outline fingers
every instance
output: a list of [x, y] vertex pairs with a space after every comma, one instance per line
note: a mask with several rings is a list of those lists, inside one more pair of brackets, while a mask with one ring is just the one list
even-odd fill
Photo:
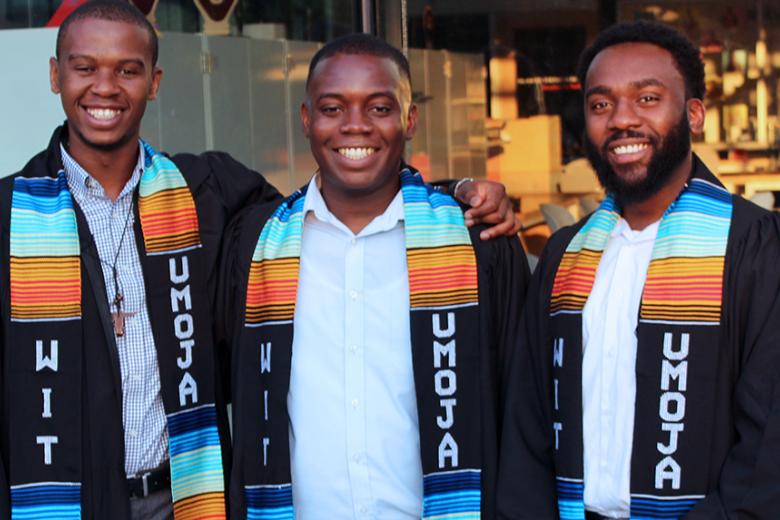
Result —
[[486, 194], [474, 196], [469, 202], [472, 206], [466, 213], [466, 218], [472, 218], [476, 220], [483, 219], [487, 216], [497, 212], [500, 208], [506, 198], [504, 193], [499, 193], [496, 191], [491, 191]]
[[484, 230], [480, 234], [480, 238], [483, 240], [487, 240], [501, 236], [512, 236], [516, 235], [520, 228], [520, 221], [516, 217], [510, 206], [503, 216], [500, 222], [489, 228]]

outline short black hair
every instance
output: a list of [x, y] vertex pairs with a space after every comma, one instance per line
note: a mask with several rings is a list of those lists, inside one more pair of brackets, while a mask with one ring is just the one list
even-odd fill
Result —
[[591, 63], [600, 52], [609, 47], [625, 43], [647, 43], [655, 45], [668, 51], [672, 56], [680, 73], [684, 78], [686, 89], [686, 99], [695, 98], [703, 100], [705, 94], [704, 69], [699, 50], [690, 40], [669, 26], [654, 22], [639, 21], [635, 22], [615, 24], [599, 34], [591, 46], [586, 49], [581, 55], [578, 67], [578, 76], [580, 83], [584, 89], [586, 76]]
[[321, 61], [339, 54], [348, 55], [365, 55], [390, 59], [397, 65], [402, 77], [406, 79], [411, 89], [411, 75], [409, 62], [402, 52], [378, 37], [361, 33], [354, 33], [331, 40], [315, 53], [310, 62], [306, 83], [307, 92], [315, 68]]
[[90, 0], [77, 8], [63, 21], [59, 28], [56, 41], [56, 56], [59, 60], [62, 44], [71, 24], [77, 21], [89, 19], [96, 19], [117, 22], [123, 22], [133, 24], [147, 31], [149, 36], [152, 54], [152, 65], [156, 66], [158, 57], [158, 38], [154, 28], [139, 9], [127, 0]]

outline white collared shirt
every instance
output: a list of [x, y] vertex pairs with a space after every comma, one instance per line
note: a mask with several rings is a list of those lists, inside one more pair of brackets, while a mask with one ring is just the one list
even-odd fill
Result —
[[401, 191], [384, 211], [356, 235], [330, 212], [312, 178], [306, 195], [299, 282], [295, 315], [291, 377], [288, 398], [293, 495], [296, 519], [405, 519], [420, 518], [422, 510], [422, 474], [409, 319], [409, 294]]
[[622, 217], [613, 230], [598, 267], [593, 287], [583, 311], [583, 351], [582, 372], [584, 468], [584, 501], [586, 509], [608, 517], [625, 518], [630, 517], [630, 471], [633, 439], [636, 387], [635, 369], [637, 348], [636, 332], [640, 302], [659, 222], [654, 223], [639, 231], [633, 231]]

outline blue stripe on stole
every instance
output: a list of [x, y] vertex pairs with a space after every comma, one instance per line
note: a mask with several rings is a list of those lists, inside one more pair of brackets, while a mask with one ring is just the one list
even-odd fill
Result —
[[224, 479], [222, 473], [221, 445], [216, 424], [216, 412], [214, 404], [210, 404], [168, 415], [169, 449], [171, 464], [172, 495], [174, 501], [204, 493], [224, 491]]
[[423, 501], [423, 518], [479, 518], [481, 513], [481, 470], [466, 469], [425, 475], [423, 481], [424, 496]]
[[600, 205], [597, 211], [590, 216], [579, 232], [575, 235], [566, 248], [566, 252], [578, 252], [583, 249], [594, 251], [602, 251], [607, 243], [610, 233], [619, 217], [616, 205], [612, 197], [608, 196]]
[[[221, 469], [221, 447], [216, 422], [216, 413], [214, 405], [206, 405], [201, 407], [172, 414], [167, 416], [169, 437], [169, 453], [171, 458], [177, 457], [186, 460], [186, 454], [199, 450], [203, 450], [202, 457], [194, 457], [199, 460], [187, 461], [195, 465], [194, 471], [207, 471], [212, 470], [216, 467]], [[215, 448], [212, 450], [205, 450], [203, 448]], [[188, 476], [183, 474], [182, 479]]]
[[36, 485], [25, 485], [21, 487], [11, 487], [11, 518], [15, 520], [49, 520], [53, 518], [68, 520], [81, 518], [81, 484], [47, 482]]
[[218, 431], [215, 424], [201, 429], [192, 431], [176, 436], [170, 436], [169, 441], [171, 457], [195, 450], [211, 446], [220, 446]]
[[556, 488], [558, 499], [559, 517], [563, 520], [584, 520], [585, 516], [584, 497], [584, 484], [582, 480], [566, 479], [558, 477], [556, 480]]
[[[58, 256], [71, 256], [78, 255], [80, 251], [77, 228], [72, 198], [68, 190], [64, 172], [60, 171], [57, 178], [15, 178], [11, 212], [12, 216], [10, 231], [12, 238], [10, 243], [12, 257]], [[44, 235], [41, 230], [47, 230]]]
[[177, 437], [192, 431], [201, 429], [207, 426], [216, 424], [216, 410], [214, 405], [206, 405], [170, 415], [168, 418], [168, 431], [170, 437]]
[[298, 191], [286, 199], [279, 205], [270, 218], [268, 223], [262, 229], [251, 260], [257, 262], [266, 259], [291, 258], [300, 256], [302, 230], [303, 222], [303, 208], [305, 201], [302, 191]]
[[656, 499], [648, 497], [643, 497], [631, 496], [631, 518], [645, 518], [649, 519], [654, 518], [679, 518], [683, 516], [695, 506], [699, 499], [698, 498], [664, 499]]
[[700, 194], [704, 196], [724, 202], [730, 203], [731, 199], [731, 194], [726, 190], [700, 179], [693, 179], [689, 184], [687, 191], [698, 195]]
[[292, 496], [292, 488], [290, 484], [284, 484], [282, 485], [256, 486], [248, 486], [244, 488], [246, 502], [247, 504], [247, 520], [291, 520], [294, 518]]
[[694, 212], [711, 217], [728, 218], [730, 214], [730, 209], [731, 205], [726, 203], [716, 202], [711, 199], [707, 199], [699, 195], [690, 195], [686, 193], [675, 202], [674, 212]]
[[16, 196], [23, 194], [28, 194], [33, 197], [51, 198], [55, 198], [63, 192], [68, 192], [67, 179], [64, 170], [60, 170], [56, 177], [15, 177], [13, 190]]
[[424, 184], [424, 181], [419, 174], [414, 174], [407, 168], [400, 172], [402, 187], [404, 191], [404, 203], [424, 203], [431, 206], [434, 209], [444, 206], [451, 206], [459, 209], [459, 205], [450, 195], [439, 192], [429, 185]]
[[65, 209], [73, 209], [72, 198], [68, 189], [66, 177], [64, 171], [60, 171], [57, 178], [30, 178], [18, 177], [14, 179], [13, 209], [20, 210], [29, 210], [48, 215], [54, 214]]

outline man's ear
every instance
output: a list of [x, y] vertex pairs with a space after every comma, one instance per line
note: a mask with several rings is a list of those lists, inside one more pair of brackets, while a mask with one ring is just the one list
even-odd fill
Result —
[[60, 94], [60, 84], [59, 77], [58, 62], [55, 57], [51, 57], [49, 61], [50, 69], [49, 71], [50, 75], [50, 87], [52, 92], [56, 94]]
[[150, 90], [148, 97], [148, 100], [153, 100], [157, 97], [163, 73], [162, 69], [155, 66], [152, 72], [152, 82]]
[[310, 114], [307, 100], [301, 104], [300, 111], [300, 116], [304, 134], [308, 139], [310, 135]]
[[409, 107], [405, 132], [405, 136], [406, 140], [410, 140], [413, 138], [416, 131], [418, 118], [418, 110], [416, 104], [411, 103]]
[[702, 135], [704, 125], [706, 110], [703, 101], [695, 98], [692, 98], [686, 101], [686, 109], [691, 133], [695, 135]]

